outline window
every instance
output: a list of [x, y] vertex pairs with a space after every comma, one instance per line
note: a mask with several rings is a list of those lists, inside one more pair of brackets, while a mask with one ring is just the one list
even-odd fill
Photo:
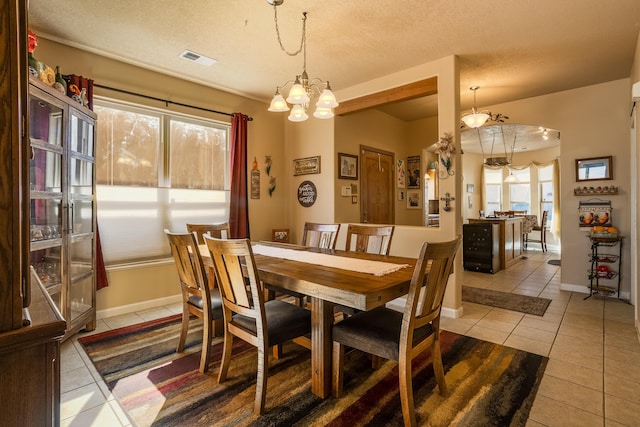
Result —
[[208, 223], [228, 221], [229, 208], [229, 175], [230, 157], [228, 124], [144, 107], [96, 99], [94, 109], [98, 116], [97, 129], [97, 182], [98, 218], [105, 261], [109, 265], [171, 256], [164, 230], [186, 231], [186, 222]]
[[484, 168], [485, 180], [485, 210], [487, 214], [491, 214], [496, 211], [501, 211], [501, 205], [502, 181], [503, 181], [501, 169], [492, 169]]
[[546, 210], [549, 212], [548, 217], [547, 224], [551, 223], [553, 217], [554, 195], [553, 170], [554, 166], [553, 165], [538, 168], [538, 177], [540, 188], [540, 199], [541, 207], [540, 214]]
[[526, 168], [521, 170], [512, 170], [511, 173], [516, 177], [517, 181], [516, 183], [509, 183], [509, 195], [510, 209], [530, 212], [531, 197], [530, 176], [530, 168]]

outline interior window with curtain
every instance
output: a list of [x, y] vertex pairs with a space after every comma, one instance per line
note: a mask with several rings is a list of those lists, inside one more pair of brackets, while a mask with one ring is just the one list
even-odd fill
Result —
[[522, 169], [512, 169], [511, 172], [516, 178], [518, 182], [509, 183], [509, 201], [511, 210], [521, 210], [530, 213], [531, 201], [530, 168], [526, 168]]
[[554, 188], [555, 186], [553, 181], [554, 171], [554, 165], [549, 165], [538, 168], [538, 175], [540, 190], [540, 201], [541, 207], [540, 214], [546, 210], [548, 211], [548, 225], [553, 221], [554, 201]]
[[94, 109], [98, 117], [97, 128], [97, 204], [103, 250], [106, 264], [113, 265], [152, 260], [170, 257], [170, 250], [163, 229], [181, 232], [186, 231], [186, 223], [209, 223], [229, 221], [229, 169], [230, 161], [229, 138], [230, 124], [141, 106], [96, 99]]
[[502, 211], [502, 192], [503, 174], [501, 169], [491, 169], [484, 167], [484, 180], [485, 194], [484, 207], [485, 211], [488, 215], [492, 214], [496, 211]]

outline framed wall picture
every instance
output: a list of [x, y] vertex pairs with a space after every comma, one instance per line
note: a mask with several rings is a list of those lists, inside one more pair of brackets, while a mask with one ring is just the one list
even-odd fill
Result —
[[272, 229], [272, 241], [277, 242], [285, 243], [289, 243], [289, 230], [288, 228], [286, 229]]
[[422, 207], [422, 202], [421, 191], [407, 191], [406, 194], [407, 205], [407, 209], [421, 209]]
[[612, 156], [607, 156], [603, 157], [578, 159], [575, 160], [576, 166], [576, 182], [599, 180], [609, 180], [613, 179], [612, 160]]
[[406, 163], [404, 159], [398, 159], [397, 161], [397, 165], [396, 169], [397, 173], [397, 187], [400, 188], [405, 188], [406, 186]]
[[358, 156], [342, 153], [338, 153], [339, 176], [337, 177], [340, 179], [351, 179], [358, 180]]
[[318, 174], [321, 172], [320, 165], [320, 156], [316, 156], [312, 157], [298, 159], [294, 159], [294, 176], [309, 174]]
[[411, 156], [407, 158], [406, 169], [406, 174], [408, 182], [407, 188], [412, 189], [416, 189], [421, 187], [420, 183], [421, 181], [421, 167], [420, 156]]

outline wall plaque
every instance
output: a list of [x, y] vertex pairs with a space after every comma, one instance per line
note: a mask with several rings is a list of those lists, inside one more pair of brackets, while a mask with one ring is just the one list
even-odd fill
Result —
[[317, 190], [315, 184], [310, 181], [303, 181], [298, 188], [298, 201], [302, 207], [308, 207], [312, 206], [315, 202], [317, 197]]

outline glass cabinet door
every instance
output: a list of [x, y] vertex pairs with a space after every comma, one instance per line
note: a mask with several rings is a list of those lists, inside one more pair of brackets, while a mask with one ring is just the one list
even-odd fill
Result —
[[94, 125], [79, 112], [74, 109], [70, 109], [69, 170], [69, 236], [70, 240], [69, 251], [69, 264], [70, 286], [68, 295], [71, 309], [71, 321], [93, 307], [93, 300], [95, 281], [94, 252], [95, 248], [94, 241], [95, 208], [94, 203]]
[[64, 229], [66, 225], [63, 214], [64, 204], [64, 175], [63, 118], [64, 108], [62, 104], [57, 104], [32, 95], [29, 100], [30, 116], [30, 143], [31, 147], [30, 170], [30, 263], [60, 310], [64, 313], [61, 298], [64, 268]]

